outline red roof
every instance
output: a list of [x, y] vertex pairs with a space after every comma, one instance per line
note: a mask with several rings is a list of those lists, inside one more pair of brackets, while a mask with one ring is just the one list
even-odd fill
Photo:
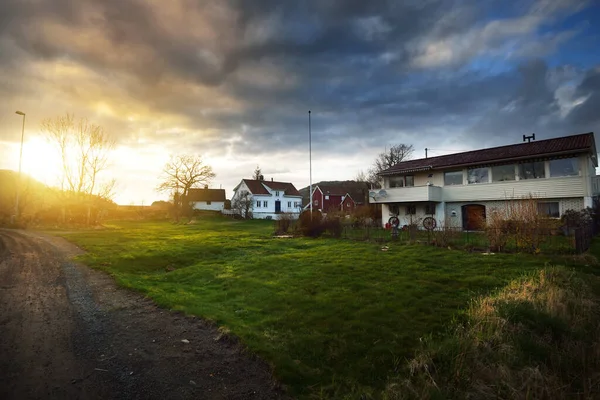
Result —
[[262, 185], [268, 186], [271, 190], [279, 191], [283, 191], [285, 195], [292, 196], [301, 196], [301, 195], [292, 183], [287, 182], [283, 182], [269, 181], [259, 180], [243, 179], [243, 181], [249, 189], [252, 194], [259, 195], [270, 195], [269, 191]]
[[207, 189], [191, 188], [188, 192], [188, 201], [226, 201], [226, 196], [224, 189]]
[[592, 132], [583, 134], [530, 142], [465, 152], [435, 157], [405, 161], [397, 164], [381, 172], [380, 175], [388, 175], [425, 170], [474, 165], [506, 161], [514, 161], [525, 158], [565, 154], [574, 154], [590, 152], [594, 157], [596, 153], [594, 134]]
[[364, 203], [366, 194], [368, 194], [369, 190], [369, 184], [365, 182], [347, 181], [341, 181], [336, 184], [318, 184], [316, 185], [321, 191], [324, 195], [343, 196], [348, 195], [358, 204]]

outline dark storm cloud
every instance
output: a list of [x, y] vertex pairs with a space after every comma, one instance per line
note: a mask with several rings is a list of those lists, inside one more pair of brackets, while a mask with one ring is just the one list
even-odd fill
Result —
[[[35, 3], [9, 0], [0, 5], [0, 71], [12, 79], [0, 80], [1, 89], [9, 98], [27, 90], [18, 72], [23, 64], [40, 60], [73, 62], [107, 79], [107, 84], [91, 91], [69, 86], [74, 82], [53, 82], [57, 89], [81, 103], [96, 95], [125, 111], [129, 104], [138, 104], [152, 121], [144, 135], [157, 142], [166, 137], [152, 126], [157, 121], [172, 116], [189, 131], [206, 130], [208, 134], [181, 133], [201, 152], [208, 143], [225, 147], [232, 137], [242, 138], [228, 148], [257, 153], [305, 147], [308, 109], [313, 109], [316, 146], [346, 154], [360, 144], [370, 148], [399, 140], [411, 142], [440, 141], [432, 132], [460, 133], [475, 145], [495, 135], [518, 134], [545, 129], [553, 135], [567, 126], [558, 115], [559, 107], [546, 77], [551, 72], [543, 61], [522, 59], [494, 74], [468, 69], [469, 63], [489, 49], [503, 50], [507, 40], [535, 41], [535, 33], [543, 18], [558, 11], [567, 16], [571, 1], [554, 0], [526, 3], [513, 13], [515, 20], [487, 22], [491, 7], [504, 2], [487, 2], [484, 9], [476, 2], [431, 0], [409, 1], [337, 1], [284, 2], [267, 0], [251, 1], [228, 1], [57, 0]], [[570, 113], [567, 118], [594, 122], [593, 107], [599, 101], [593, 75], [582, 82], [579, 91], [593, 93]], [[126, 133], [129, 123], [114, 121], [115, 128]]]
[[568, 120], [574, 125], [581, 126], [596, 127], [600, 127], [600, 68], [596, 68], [596, 69], [589, 71], [584, 79], [575, 92], [575, 97], [586, 99], [583, 103], [576, 106], [571, 111], [568, 116]]

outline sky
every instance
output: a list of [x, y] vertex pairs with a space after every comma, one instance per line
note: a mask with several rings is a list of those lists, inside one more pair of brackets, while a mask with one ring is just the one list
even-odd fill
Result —
[[101, 125], [118, 143], [104, 178], [117, 178], [116, 202], [120, 204], [148, 204], [167, 195], [155, 192], [164, 165], [172, 154], [198, 154], [217, 174], [210, 187], [227, 189], [228, 198], [241, 178], [250, 178], [257, 164], [267, 180], [290, 181], [299, 189], [309, 184], [308, 110], [312, 111], [312, 181], [353, 179], [359, 170], [367, 170], [376, 155], [395, 143], [413, 144], [416, 158], [423, 157], [427, 147], [431, 156], [521, 142], [523, 134], [536, 133], [537, 140], [600, 130], [600, 1], [573, 0], [471, 0], [414, 0], [392, 1], [335, 0], [293, 1], [255, 0], [1, 0], [0, 13], [0, 169], [18, 169], [22, 116], [14, 114], [17, 109], [26, 113], [22, 170], [48, 184], [56, 183], [58, 158], [39, 127], [44, 119], [70, 113]]

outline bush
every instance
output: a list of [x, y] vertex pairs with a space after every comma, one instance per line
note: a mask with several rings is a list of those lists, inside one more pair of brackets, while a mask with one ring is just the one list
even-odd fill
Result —
[[293, 222], [293, 217], [291, 213], [283, 213], [278, 215], [278, 219], [275, 222], [275, 234], [279, 235], [288, 233]]
[[343, 230], [343, 226], [342, 222], [345, 217], [344, 215], [340, 213], [331, 212], [327, 214], [327, 218], [324, 222], [324, 227], [327, 232], [333, 237], [339, 238], [342, 234]]
[[446, 223], [440, 225], [439, 227], [432, 231], [433, 237], [433, 241], [436, 246], [443, 247], [447, 247], [460, 238], [462, 232], [460, 229], [451, 227], [449, 221], [444, 222]]
[[312, 211], [312, 219], [310, 211], [305, 211], [300, 214], [298, 222], [298, 227], [300, 231], [303, 236], [314, 237], [320, 237], [325, 230], [325, 226], [321, 212], [317, 211]]
[[587, 209], [579, 211], [571, 210], [566, 210], [562, 216], [561, 221], [563, 224], [563, 231], [568, 234], [573, 230], [577, 228], [591, 224], [593, 220], [592, 216], [592, 212], [591, 208], [587, 208]]

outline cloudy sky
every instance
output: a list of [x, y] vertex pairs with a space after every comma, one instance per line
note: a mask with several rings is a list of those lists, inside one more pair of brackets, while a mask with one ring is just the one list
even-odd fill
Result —
[[1, 0], [0, 13], [0, 169], [17, 169], [21, 121], [15, 110], [27, 112], [23, 160], [24, 170], [51, 184], [57, 159], [40, 134], [40, 122], [46, 118], [70, 112], [102, 125], [118, 142], [110, 174], [118, 179], [117, 203], [148, 203], [165, 196], [154, 192], [160, 171], [170, 154], [187, 153], [201, 154], [218, 175], [211, 186], [230, 190], [259, 163], [266, 178], [292, 182], [299, 188], [309, 184], [307, 110], [313, 110], [313, 181], [354, 178], [358, 170], [367, 169], [375, 155], [391, 144], [406, 143], [416, 146], [415, 157], [422, 157], [427, 146], [431, 155], [519, 142], [523, 134], [534, 132], [539, 139], [600, 130], [600, 5], [598, 1], [569, 0], [473, 1], [465, 0], [317, 0], [313, 1], [229, 0]]

